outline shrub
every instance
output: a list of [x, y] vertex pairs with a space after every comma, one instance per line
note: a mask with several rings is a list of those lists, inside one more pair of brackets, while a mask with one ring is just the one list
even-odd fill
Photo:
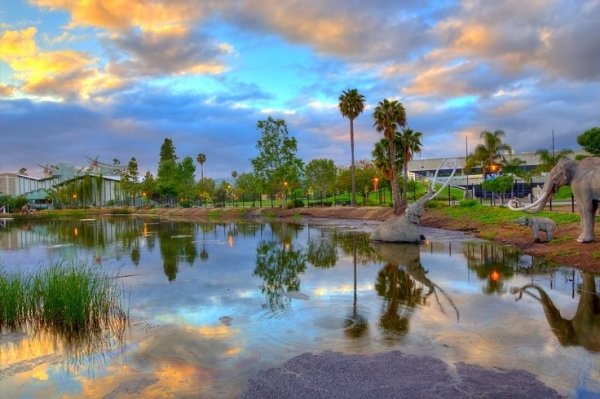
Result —
[[469, 208], [476, 207], [480, 205], [478, 201], [474, 199], [468, 199], [460, 201], [459, 205], [460, 207]]

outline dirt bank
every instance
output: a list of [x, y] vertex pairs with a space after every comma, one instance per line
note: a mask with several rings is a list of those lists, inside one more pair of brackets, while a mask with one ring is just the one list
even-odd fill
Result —
[[[428, 209], [422, 219], [423, 226], [441, 228], [451, 230], [468, 232], [477, 237], [520, 248], [523, 252], [532, 255], [546, 257], [562, 265], [575, 266], [584, 270], [600, 272], [600, 238], [593, 243], [581, 244], [575, 241], [580, 232], [579, 223], [561, 224], [558, 232], [554, 241], [549, 243], [534, 243], [529, 228], [511, 223], [502, 223], [481, 229], [481, 225], [471, 220], [458, 220], [450, 218], [438, 209]], [[171, 217], [204, 220], [267, 219], [279, 218], [286, 219], [311, 218], [324, 218], [383, 221], [392, 216], [392, 209], [388, 207], [321, 207], [289, 209], [273, 208], [228, 208], [152, 209], [138, 212], [164, 217]], [[599, 231], [596, 237], [600, 237]]]

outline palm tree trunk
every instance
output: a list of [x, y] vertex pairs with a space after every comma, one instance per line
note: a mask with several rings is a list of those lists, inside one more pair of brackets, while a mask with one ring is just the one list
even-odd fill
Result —
[[356, 207], [356, 191], [355, 172], [354, 149], [354, 138], [353, 123], [353, 119], [350, 118], [350, 127], [351, 149], [351, 186], [352, 191], [351, 198], [351, 205]]
[[[395, 162], [391, 161], [391, 171], [392, 179], [391, 181], [392, 197], [394, 213], [396, 215], [400, 215], [404, 213], [405, 207], [403, 207], [400, 201], [397, 180], [397, 174]], [[390, 144], [389, 146], [390, 152], [390, 160], [396, 160], [396, 147], [393, 139], [389, 140]]]
[[408, 163], [407, 158], [408, 160], [408, 155], [405, 151], [403, 159], [403, 187], [402, 200], [405, 206], [406, 206], [407, 199], [408, 179]]

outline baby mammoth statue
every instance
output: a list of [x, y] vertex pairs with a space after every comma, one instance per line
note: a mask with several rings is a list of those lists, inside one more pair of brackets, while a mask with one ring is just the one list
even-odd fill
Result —
[[556, 223], [551, 219], [543, 217], [520, 217], [516, 222], [517, 224], [530, 227], [532, 231], [534, 237], [534, 241], [539, 242], [541, 241], [540, 234], [540, 230], [546, 233], [547, 242], [553, 240], [553, 234], [557, 227]]

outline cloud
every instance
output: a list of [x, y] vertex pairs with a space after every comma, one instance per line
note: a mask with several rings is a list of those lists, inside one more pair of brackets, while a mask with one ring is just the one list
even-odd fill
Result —
[[99, 71], [96, 66], [96, 59], [86, 53], [71, 50], [51, 51], [42, 51], [38, 49], [35, 38], [37, 32], [36, 28], [31, 27], [17, 31], [4, 31], [0, 37], [0, 58], [8, 64], [13, 72], [13, 76], [15, 91], [20, 91], [27, 94], [63, 98], [73, 98], [77, 97], [87, 99], [104, 90], [118, 88], [123, 84], [118, 77]]
[[225, 43], [220, 43], [202, 33], [192, 33], [185, 31], [137, 32], [133, 30], [123, 34], [113, 34], [107, 45], [127, 55], [124, 61], [116, 62], [111, 65], [111, 71], [121, 76], [135, 77], [141, 75], [216, 74], [224, 73], [227, 68], [218, 58], [233, 51], [231, 46]]
[[200, 2], [180, 0], [158, 1], [134, 0], [102, 0], [90, 1], [68, 0], [31, 0], [35, 5], [53, 10], [63, 10], [69, 12], [71, 16], [70, 27], [85, 26], [91, 26], [113, 31], [126, 31], [132, 28], [137, 27], [146, 32], [157, 32], [176, 29], [183, 29], [199, 19], [203, 14], [212, 8], [211, 1], [204, 1]]
[[9, 85], [0, 84], [0, 97], [10, 97], [14, 92], [14, 87]]
[[272, 32], [283, 36], [289, 41], [314, 47], [319, 53], [344, 57], [349, 59], [370, 61], [383, 60], [391, 56], [404, 58], [413, 50], [427, 41], [425, 19], [415, 18], [411, 12], [427, 13], [431, 11], [416, 6], [416, 2], [403, 2], [401, 7], [394, 1], [380, 1], [367, 3], [356, 1], [306, 1], [248, 0], [239, 3], [239, 7], [228, 9], [225, 18], [242, 28], [262, 32]]

